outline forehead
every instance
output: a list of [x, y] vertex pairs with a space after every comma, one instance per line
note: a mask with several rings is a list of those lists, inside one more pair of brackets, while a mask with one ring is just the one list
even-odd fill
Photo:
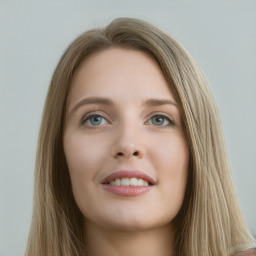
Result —
[[173, 97], [168, 84], [157, 62], [149, 55], [141, 51], [130, 49], [110, 48], [112, 49], [103, 50], [89, 57], [81, 64], [74, 77], [72, 83], [69, 97], [69, 101], [73, 101], [83, 96], [89, 96], [120, 97], [120, 95], [125, 96], [128, 98], [132, 96], [135, 98], [143, 95], [146, 98], [159, 96], [160, 97]]

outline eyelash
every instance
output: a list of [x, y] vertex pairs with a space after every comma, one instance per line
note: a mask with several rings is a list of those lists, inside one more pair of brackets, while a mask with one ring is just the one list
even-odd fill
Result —
[[[84, 125], [90, 118], [95, 117], [99, 117], [103, 118], [108, 121], [107, 118], [104, 117], [101, 112], [92, 112], [84, 116], [83, 117], [81, 121], [81, 124]], [[94, 126], [92, 125], [88, 125], [92, 127]]]
[[161, 113], [155, 113], [155, 114], [151, 116], [148, 122], [154, 117], [158, 117], [163, 118], [163, 119], [168, 121], [168, 124], [166, 125], [161, 126], [163, 125], [155, 125], [156, 127], [160, 127], [164, 128], [172, 126], [176, 125], [175, 124], [174, 120], [168, 115]]
[[[173, 119], [169, 116], [165, 114], [161, 113], [156, 113], [152, 115], [146, 123], [148, 126], [151, 120], [151, 124], [157, 127], [161, 127], [164, 128], [172, 126], [175, 126], [175, 123]], [[90, 113], [84, 116], [83, 117], [81, 121], [81, 125], [84, 125], [90, 118], [95, 117], [100, 117], [104, 119], [108, 122], [108, 119], [103, 116], [101, 112], [92, 112], [94, 113]], [[152, 119], [153, 117], [157, 117], [162, 118], [165, 120], [167, 120], [168, 124], [166, 125], [156, 125], [152, 124]], [[101, 126], [101, 124], [99, 125], [87, 125], [91, 127], [96, 127]]]

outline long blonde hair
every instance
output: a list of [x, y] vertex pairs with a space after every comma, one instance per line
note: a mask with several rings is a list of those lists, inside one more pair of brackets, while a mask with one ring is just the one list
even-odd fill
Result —
[[74, 200], [62, 142], [67, 99], [74, 74], [83, 60], [93, 53], [109, 48], [114, 47], [138, 49], [147, 53], [157, 61], [170, 87], [181, 107], [181, 111], [190, 152], [190, 160], [189, 180], [183, 205], [177, 217], [176, 246], [177, 255], [188, 256], [226, 256], [245, 248], [253, 243], [253, 239], [247, 228], [240, 209], [232, 178], [219, 115], [212, 95], [205, 79], [195, 62], [181, 45], [171, 37], [150, 24], [140, 20], [128, 18], [121, 18], [115, 20], [103, 29], [96, 29], [85, 32], [70, 45], [61, 58], [52, 77], [43, 113], [36, 160], [35, 173], [35, 184], [33, 218], [26, 252], [26, 256], [43, 256], [47, 255], [62, 256], [73, 256], [84, 255], [86, 247], [83, 241], [82, 216]]

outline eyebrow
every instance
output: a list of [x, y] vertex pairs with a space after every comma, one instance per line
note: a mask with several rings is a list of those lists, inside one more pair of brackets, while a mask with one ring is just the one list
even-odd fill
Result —
[[[74, 112], [82, 106], [84, 105], [93, 104], [97, 104], [109, 106], [113, 106], [114, 104], [114, 103], [111, 99], [102, 97], [88, 97], [90, 98], [85, 98], [79, 102], [74, 106], [70, 112], [70, 114]], [[167, 99], [162, 99], [153, 98], [149, 99], [144, 102], [143, 103], [144, 106], [154, 106], [169, 105], [173, 105], [177, 107], [178, 107], [178, 105], [175, 101]]]
[[178, 107], [178, 105], [175, 101], [167, 99], [162, 99], [152, 98], [154, 99], [149, 99], [145, 101], [143, 105], [152, 106], [168, 105], [173, 105], [177, 107]]
[[77, 103], [72, 109], [70, 113], [74, 112], [79, 108], [84, 105], [91, 104], [98, 104], [111, 106], [114, 105], [113, 101], [107, 98], [97, 97], [88, 97], [90, 98], [86, 98]]

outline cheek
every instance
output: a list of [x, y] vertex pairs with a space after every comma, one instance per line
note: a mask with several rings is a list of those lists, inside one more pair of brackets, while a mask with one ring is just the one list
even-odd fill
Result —
[[93, 174], [94, 172], [106, 156], [107, 152], [106, 147], [106, 140], [95, 139], [85, 136], [73, 136], [71, 137], [66, 137], [64, 141], [64, 146], [65, 154], [69, 168], [70, 173], [71, 175], [76, 173], [81, 175], [86, 174]]
[[159, 182], [161, 182], [161, 186], [163, 195], [166, 195], [166, 200], [171, 200], [179, 205], [182, 203], [184, 196], [186, 188], [188, 174], [189, 152], [187, 144], [185, 140], [182, 136], [171, 136], [161, 141], [162, 143], [156, 146], [152, 157], [154, 157], [155, 168], [158, 172]]
[[[186, 141], [183, 136], [178, 134], [174, 134], [170, 135], [166, 134], [166, 136], [162, 136], [162, 138], [151, 141], [151, 145], [155, 145], [154, 146], [151, 151], [150, 158], [154, 159], [153, 163], [154, 162], [162, 166], [160, 169], [164, 170], [171, 175], [181, 171], [183, 172], [187, 170], [188, 166], [189, 156], [189, 150]], [[157, 167], [156, 170], [158, 169]]]
[[64, 149], [67, 162], [71, 179], [72, 187], [75, 198], [77, 202], [82, 198], [87, 195], [87, 193], [91, 188], [95, 182], [98, 173], [102, 167], [108, 153], [107, 149], [106, 140], [96, 140], [87, 136], [82, 135], [78, 136], [73, 135], [69, 136], [68, 135], [64, 137]]

